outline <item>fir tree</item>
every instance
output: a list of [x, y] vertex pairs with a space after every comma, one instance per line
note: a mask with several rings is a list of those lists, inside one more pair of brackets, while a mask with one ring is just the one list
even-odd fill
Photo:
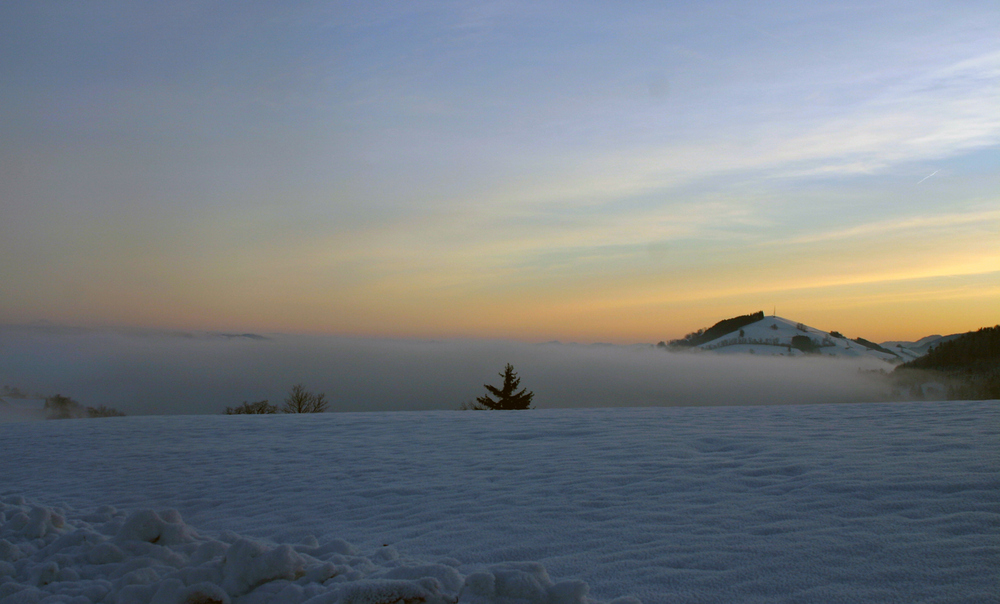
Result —
[[[502, 389], [484, 383], [484, 387], [488, 390], [488, 394], [476, 399], [477, 403], [488, 409], [495, 410], [514, 410], [529, 409], [534, 393], [523, 388], [519, 392], [515, 392], [520, 384], [520, 379], [511, 364], [507, 363], [504, 372], [499, 374], [504, 379]], [[491, 398], [490, 393], [497, 399]]]

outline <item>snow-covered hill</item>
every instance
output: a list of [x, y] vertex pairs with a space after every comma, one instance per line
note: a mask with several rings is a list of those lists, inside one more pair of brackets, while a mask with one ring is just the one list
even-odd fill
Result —
[[914, 342], [904, 341], [891, 341], [880, 343], [883, 347], [893, 351], [906, 361], [909, 361], [924, 356], [932, 348], [937, 346], [942, 343], [953, 340], [965, 334], [958, 333], [946, 336], [936, 335], [927, 336]]
[[[817, 354], [834, 357], [869, 358], [893, 364], [899, 363], [919, 355], [909, 356], [876, 349], [874, 343], [867, 346], [838, 334], [824, 331], [782, 317], [770, 316], [696, 347], [698, 349], [728, 354], [739, 353], [779, 356], [797, 356], [807, 354]], [[811, 347], [810, 353], [805, 351]]]

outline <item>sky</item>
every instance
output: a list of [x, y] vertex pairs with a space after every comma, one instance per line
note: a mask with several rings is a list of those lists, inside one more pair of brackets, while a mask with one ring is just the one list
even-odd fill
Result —
[[485, 338], [630, 343], [676, 338], [726, 317], [764, 310], [823, 329], [880, 341], [962, 332], [997, 323], [1000, 307], [1000, 12], [994, 2], [451, 2], [14, 2], [0, 3], [0, 322], [416, 338]]

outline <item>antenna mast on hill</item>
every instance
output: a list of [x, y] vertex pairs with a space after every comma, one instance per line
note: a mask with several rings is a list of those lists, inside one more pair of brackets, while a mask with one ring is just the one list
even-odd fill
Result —
[[773, 308], [772, 317], [776, 317], [776, 304]]

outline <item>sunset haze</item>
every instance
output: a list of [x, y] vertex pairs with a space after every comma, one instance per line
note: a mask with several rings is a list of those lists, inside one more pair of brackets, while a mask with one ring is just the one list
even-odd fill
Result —
[[968, 331], [1000, 321], [1000, 12], [994, 2], [765, 3], [443, 2], [54, 3], [17, 1], [0, 7], [0, 325], [45, 322], [71, 325], [433, 338], [485, 338], [630, 343], [672, 339], [730, 316], [762, 311], [879, 342]]

